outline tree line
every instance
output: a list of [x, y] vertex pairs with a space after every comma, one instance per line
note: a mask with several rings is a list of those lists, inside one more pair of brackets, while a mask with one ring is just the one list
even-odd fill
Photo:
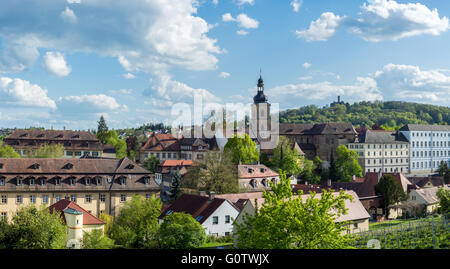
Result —
[[397, 101], [388, 101], [384, 102], [380, 101], [370, 102], [357, 102], [353, 104], [337, 104], [331, 107], [326, 107], [320, 108], [314, 105], [305, 106], [297, 109], [291, 109], [280, 112], [280, 123], [306, 123], [343, 122], [350, 122], [355, 126], [360, 127], [378, 125], [385, 129], [394, 130], [398, 129], [407, 124], [431, 124], [450, 125], [450, 107]]

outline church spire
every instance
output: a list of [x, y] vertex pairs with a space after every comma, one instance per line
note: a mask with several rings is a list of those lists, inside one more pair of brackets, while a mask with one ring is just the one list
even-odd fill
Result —
[[258, 80], [257, 87], [257, 94], [254, 98], [254, 102], [255, 104], [260, 103], [267, 103], [267, 98], [264, 94], [264, 82], [262, 76], [262, 71], [260, 68], [260, 76]]

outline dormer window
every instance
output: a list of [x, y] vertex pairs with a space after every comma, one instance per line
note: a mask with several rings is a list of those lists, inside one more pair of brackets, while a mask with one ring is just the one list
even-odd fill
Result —
[[63, 169], [71, 170], [73, 168], [73, 164], [71, 163], [67, 163], [63, 166], [62, 170]]
[[44, 137], [44, 134], [41, 134], [37, 135], [38, 138], [40, 138]]
[[30, 186], [34, 186], [35, 184], [35, 178], [31, 177], [29, 179], [29, 184]]
[[92, 185], [91, 184], [91, 178], [90, 177], [86, 177], [85, 180], [85, 184], [88, 186]]
[[18, 177], [17, 178], [16, 180], [17, 186], [22, 186], [23, 182], [22, 178]]
[[265, 169], [264, 168], [260, 168], [260, 173], [265, 173]]
[[133, 164], [129, 164], [124, 168], [127, 169], [134, 169], [134, 165]]
[[28, 168], [30, 169], [34, 169], [35, 170], [39, 169], [40, 165], [37, 163], [35, 163]]
[[54, 138], [63, 138], [63, 134], [59, 134]]
[[41, 186], [45, 186], [46, 182], [46, 180], [43, 176], [41, 179], [40, 177], [40, 182]]
[[72, 138], [80, 138], [79, 134], [75, 134], [77, 135], [72, 136]]
[[101, 177], [97, 177], [96, 180], [97, 184], [96, 182], [97, 185], [102, 185], [102, 178]]
[[123, 177], [119, 180], [121, 181], [121, 185], [126, 185], [126, 177]]
[[3, 169], [3, 165], [4, 164], [0, 163], [0, 170]]
[[3, 177], [1, 178], [0, 179], [0, 186], [5, 186], [5, 178]]
[[23, 138], [21, 137], [27, 137], [29, 135], [25, 133], [23, 135], [22, 133], [19, 137]]
[[145, 185], [149, 185], [150, 183], [150, 179], [151, 178], [147, 177], [145, 179]]
[[75, 186], [76, 181], [74, 177], [70, 177], [72, 178], [69, 178], [69, 181], [71, 186]]

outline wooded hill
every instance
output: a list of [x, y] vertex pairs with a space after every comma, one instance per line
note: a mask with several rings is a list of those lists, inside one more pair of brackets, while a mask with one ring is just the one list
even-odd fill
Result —
[[320, 108], [314, 105], [305, 106], [298, 109], [291, 109], [280, 112], [280, 123], [314, 123], [337, 122], [350, 122], [356, 127], [379, 125], [384, 129], [395, 130], [400, 128], [406, 124], [433, 124], [450, 125], [450, 107], [397, 101], [376, 101], [374, 102], [362, 102], [351, 104], [337, 104], [331, 107]]

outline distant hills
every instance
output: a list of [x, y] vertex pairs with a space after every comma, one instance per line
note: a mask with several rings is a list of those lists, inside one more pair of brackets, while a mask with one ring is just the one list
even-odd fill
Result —
[[305, 106], [297, 109], [291, 109], [280, 112], [280, 123], [313, 123], [336, 122], [351, 122], [355, 127], [372, 126], [377, 125], [386, 130], [395, 130], [400, 128], [406, 124], [435, 124], [450, 125], [450, 109], [449, 107], [398, 101], [377, 101], [375, 102], [361, 102], [352, 104], [346, 103], [344, 104], [334, 103], [329, 107], [320, 108], [314, 105]]

